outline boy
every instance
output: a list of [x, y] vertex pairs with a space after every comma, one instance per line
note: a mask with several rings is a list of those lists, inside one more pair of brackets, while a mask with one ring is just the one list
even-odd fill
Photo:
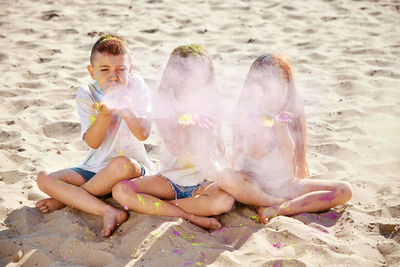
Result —
[[[148, 88], [142, 78], [132, 73], [132, 64], [127, 44], [121, 37], [114, 35], [104, 35], [97, 40], [92, 49], [90, 60], [90, 64], [87, 68], [93, 81], [88, 87], [79, 87], [76, 99], [81, 125], [81, 136], [89, 147], [87, 156], [80, 166], [51, 173], [39, 172], [37, 181], [39, 188], [51, 197], [37, 202], [36, 206], [44, 213], [50, 213], [68, 205], [85, 212], [103, 217], [103, 234], [106, 238], [114, 231], [116, 227], [127, 220], [128, 216], [127, 212], [111, 206], [96, 197], [109, 194], [113, 185], [122, 180], [142, 176], [146, 173], [150, 165], [142, 141], [146, 140], [150, 133], [151, 123], [146, 118], [150, 110]], [[128, 101], [128, 105], [120, 104]]]

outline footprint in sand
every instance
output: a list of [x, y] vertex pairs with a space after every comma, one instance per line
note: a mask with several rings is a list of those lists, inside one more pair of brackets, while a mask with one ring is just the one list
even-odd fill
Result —
[[52, 56], [56, 55], [54, 54], [59, 54], [63, 52], [59, 49], [44, 49], [46, 50], [41, 50], [37, 53], [38, 57], [39, 57], [37, 62], [40, 63], [44, 63], [49, 62], [53, 60]]
[[45, 100], [39, 99], [32, 99], [28, 100], [26, 99], [22, 99], [24, 100], [20, 100], [12, 101], [12, 106], [10, 111], [16, 113], [24, 110], [29, 108], [30, 107], [42, 107], [50, 105], [50, 102]]
[[12, 171], [0, 172], [0, 179], [2, 182], [3, 180], [5, 184], [13, 184], [23, 179], [28, 176], [28, 174], [14, 170]]
[[391, 70], [383, 69], [378, 69], [370, 71], [369, 70], [366, 74], [367, 76], [376, 77], [383, 77], [387, 78], [400, 79], [400, 74], [397, 73]]
[[41, 20], [42, 19], [46, 21], [53, 20], [51, 19], [59, 18], [60, 16], [59, 11], [57, 10], [48, 10], [50, 11], [46, 11], [42, 12]]
[[43, 84], [40, 82], [20, 82], [22, 83], [17, 83], [17, 86], [20, 88], [25, 88], [36, 89], [43, 88]]
[[41, 45], [36, 44], [32, 42], [24, 41], [17, 41], [15, 44], [19, 46], [22, 46], [23, 48], [30, 49], [34, 49], [39, 47]]
[[0, 53], [0, 62], [1, 62], [9, 58], [10, 57], [6, 54], [2, 53]]
[[12, 261], [12, 257], [17, 251], [17, 246], [15, 243], [11, 242], [8, 240], [1, 240], [0, 243], [0, 259], [3, 259], [0, 261], [0, 265], [3, 260], [4, 259], [10, 257], [6, 263], [8, 263]]
[[69, 136], [73, 137], [78, 135], [80, 130], [80, 125], [79, 123], [63, 121], [61, 122], [57, 122], [50, 124], [47, 125], [42, 128], [43, 132], [46, 137], [54, 138], [58, 138]]
[[20, 137], [22, 135], [18, 132], [12, 131], [8, 131], [0, 130], [0, 143], [3, 143], [12, 141]]
[[400, 234], [399, 236], [400, 228], [400, 224], [392, 223], [378, 223], [379, 234], [385, 237], [386, 238], [393, 239], [398, 242], [400, 242]]
[[14, 92], [6, 91], [0, 91], [0, 97], [4, 97], [5, 98], [18, 96], [19, 95]]

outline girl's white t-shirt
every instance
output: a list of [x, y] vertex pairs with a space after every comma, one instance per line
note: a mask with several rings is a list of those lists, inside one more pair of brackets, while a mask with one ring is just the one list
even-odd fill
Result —
[[[155, 120], [164, 120], [173, 121], [172, 126], [179, 116], [183, 114], [192, 114], [190, 115], [201, 114], [215, 118], [215, 126], [208, 129], [200, 129], [196, 127], [188, 126], [185, 132], [187, 139], [187, 143], [178, 156], [170, 153], [165, 144], [162, 145], [160, 162], [158, 170], [158, 174], [181, 186], [191, 186], [200, 184], [208, 179], [207, 177], [226, 167], [226, 160], [219, 148], [223, 146], [219, 123], [221, 114], [218, 97], [213, 94], [198, 94], [192, 93], [191, 99], [181, 102], [166, 96], [159, 92], [155, 97], [153, 116]], [[175, 129], [171, 126], [171, 129], [164, 129], [173, 133]]]
[[253, 180], [264, 191], [271, 188], [278, 188], [285, 184], [293, 179], [293, 176], [288, 167], [286, 162], [283, 158], [279, 149], [278, 145], [275, 145], [274, 148], [261, 158], [257, 159], [246, 153], [242, 155], [237, 160], [237, 169], [242, 172], [246, 173], [252, 181]]
[[[130, 130], [125, 121], [120, 115], [114, 114], [107, 130], [106, 135], [100, 147], [96, 149], [89, 148], [86, 158], [82, 161], [78, 167], [96, 173], [107, 166], [111, 160], [118, 156], [124, 156], [137, 161], [151, 171], [152, 166], [147, 156], [144, 144], [136, 138]], [[81, 125], [81, 135], [82, 139], [87, 130], [94, 122], [97, 116], [97, 110], [92, 108], [92, 104], [103, 99], [104, 93], [100, 88], [96, 82], [92, 82], [88, 87], [79, 87], [77, 92], [76, 99]], [[149, 88], [141, 77], [136, 74], [132, 74], [129, 78], [128, 84], [126, 90], [127, 95], [133, 102], [132, 109], [140, 116], [147, 117], [151, 111], [151, 104], [149, 94]]]

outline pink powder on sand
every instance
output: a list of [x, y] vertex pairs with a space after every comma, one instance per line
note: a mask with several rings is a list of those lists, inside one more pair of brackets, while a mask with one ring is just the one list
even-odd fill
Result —
[[274, 246], [272, 247], [279, 248], [280, 248], [280, 243], [271, 244]]
[[173, 233], [175, 235], [180, 236], [181, 235], [178, 231], [174, 230]]

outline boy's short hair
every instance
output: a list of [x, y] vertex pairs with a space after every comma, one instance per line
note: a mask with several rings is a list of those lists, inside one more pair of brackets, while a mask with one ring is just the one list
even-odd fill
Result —
[[117, 35], [111, 34], [107, 34], [103, 35], [97, 40], [92, 49], [90, 58], [90, 62], [93, 66], [94, 58], [94, 57], [97, 52], [100, 53], [104, 53], [116, 56], [119, 55], [124, 55], [129, 52], [127, 45], [128, 45], [126, 41], [121, 37]]

